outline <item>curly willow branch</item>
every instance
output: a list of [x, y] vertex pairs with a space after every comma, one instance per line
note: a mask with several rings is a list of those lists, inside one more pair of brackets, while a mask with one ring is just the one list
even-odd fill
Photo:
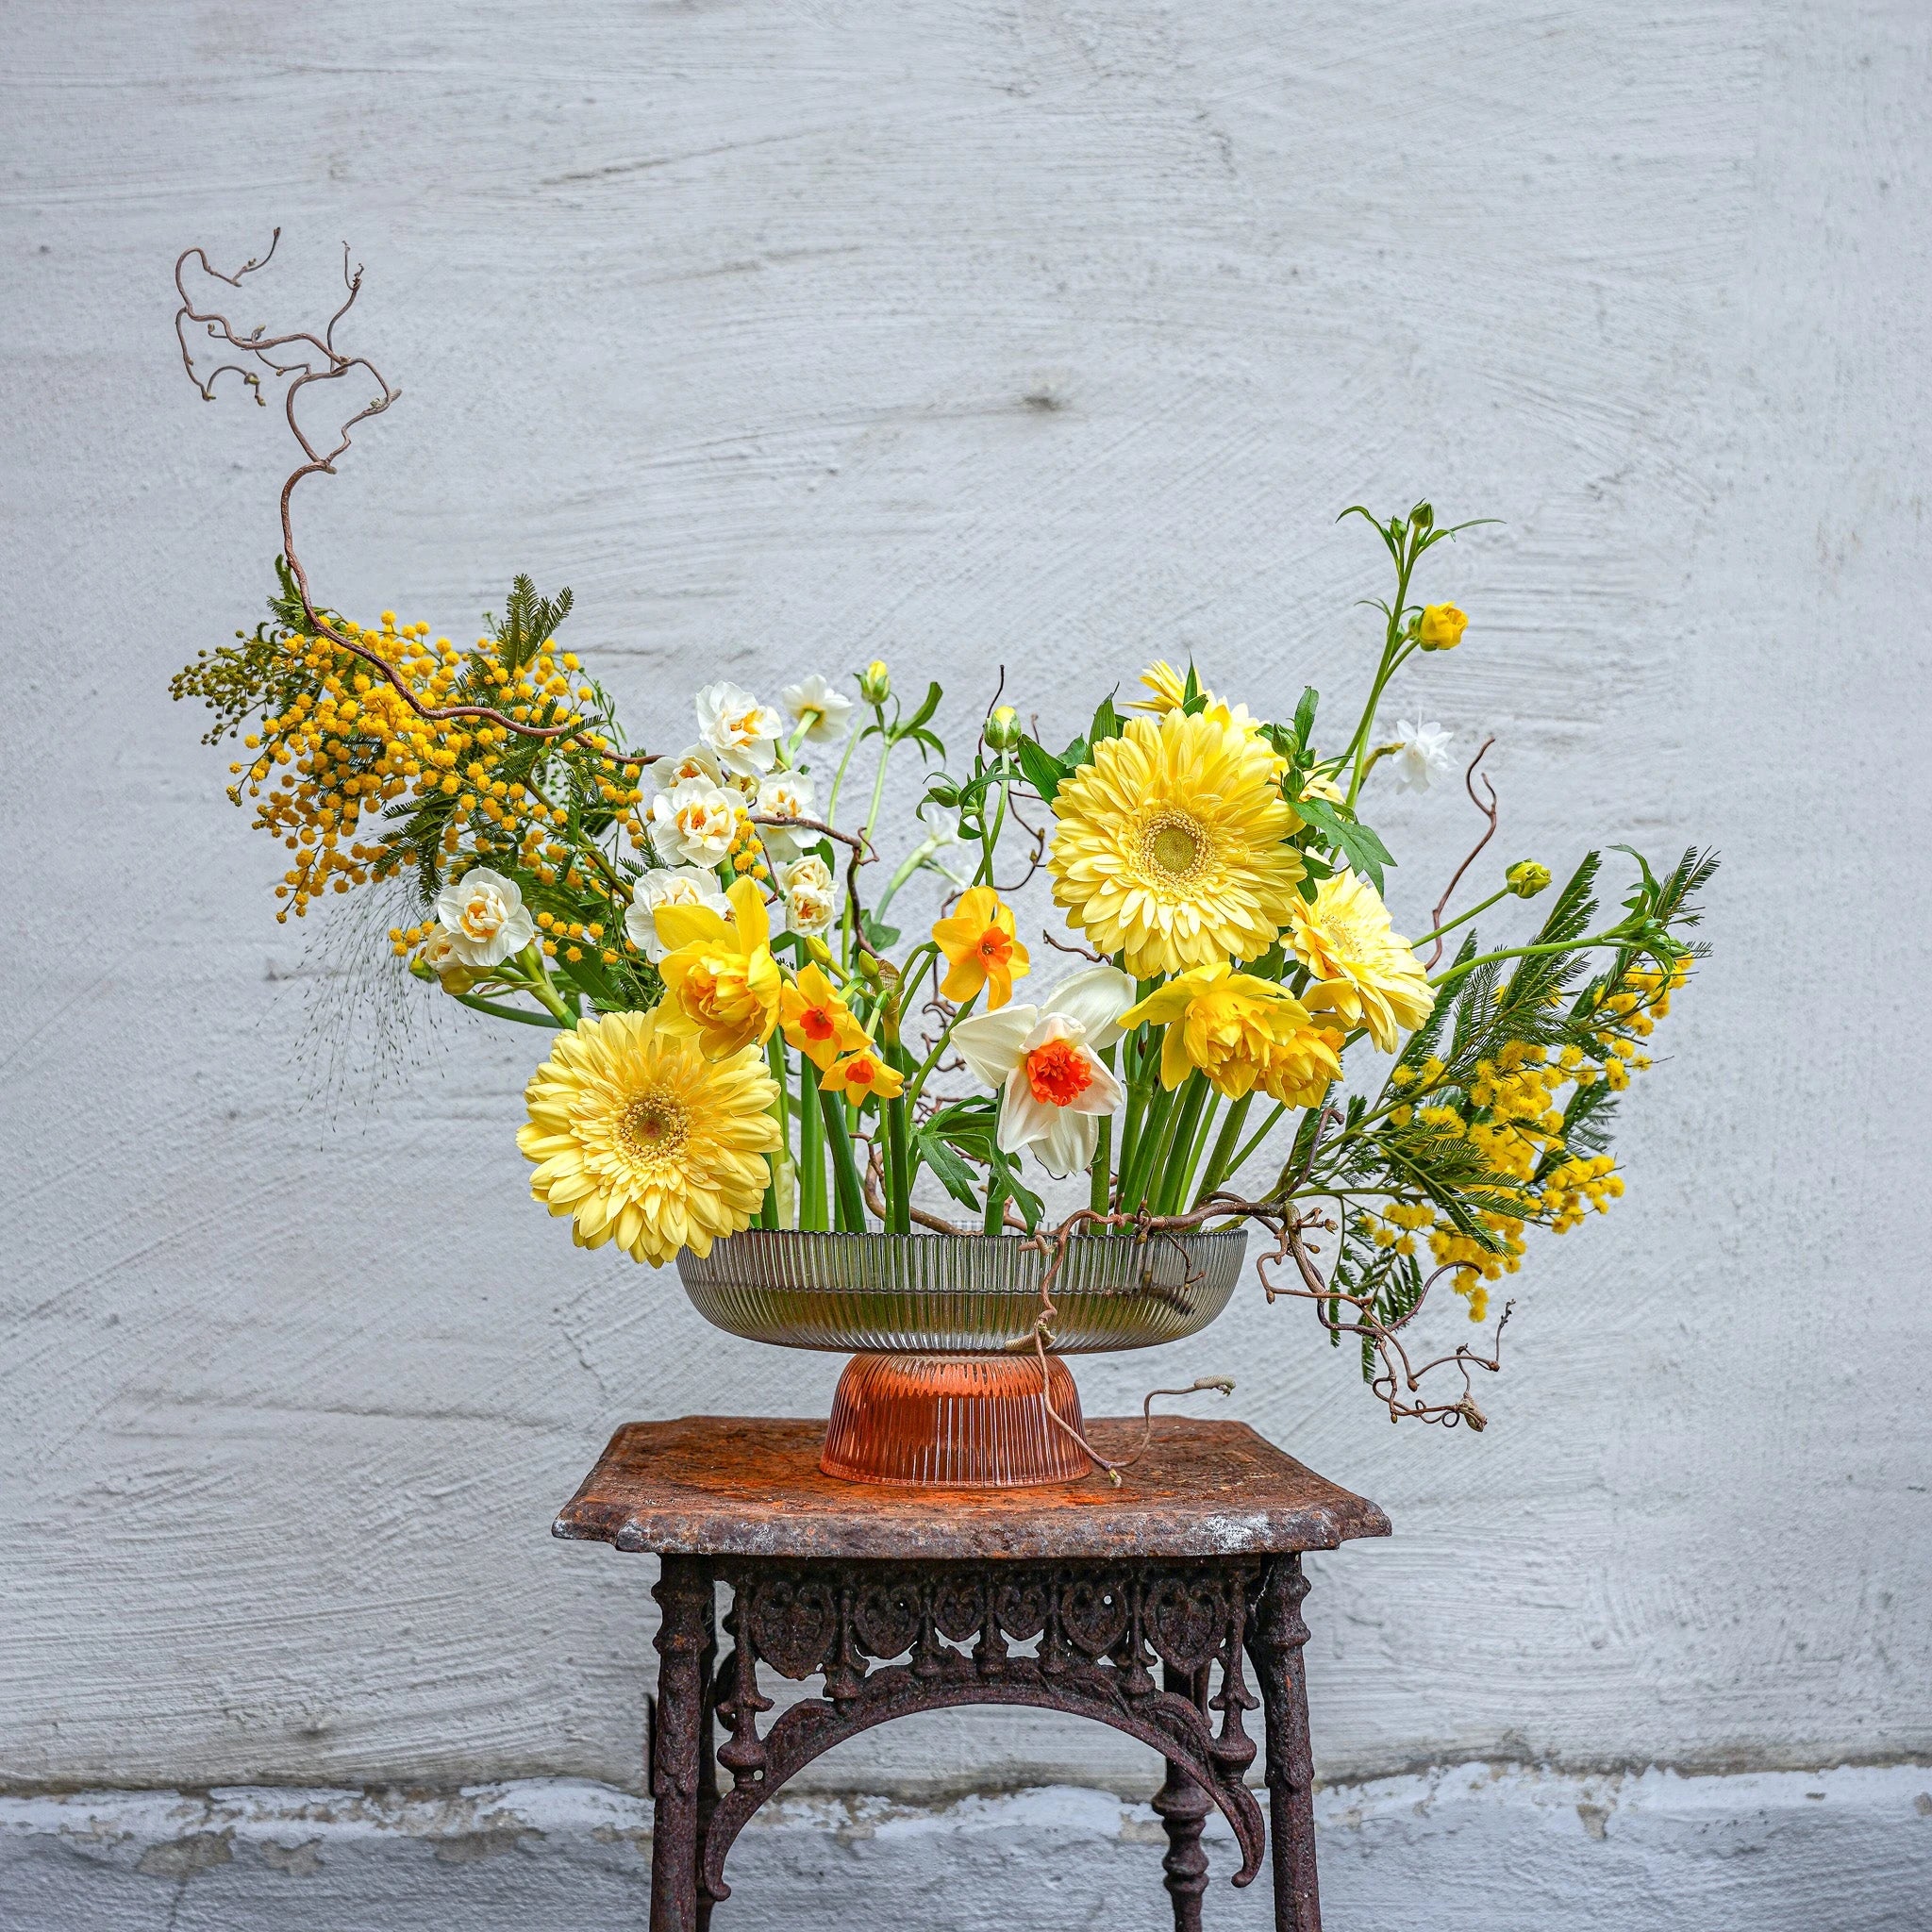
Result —
[[[253, 391], [258, 405], [267, 407], [262, 378], [287, 379], [283, 413], [304, 459], [285, 479], [278, 500], [283, 556], [312, 631], [365, 663], [397, 691], [414, 713], [429, 722], [475, 718], [529, 740], [559, 741], [585, 731], [589, 721], [551, 726], [531, 725], [487, 705], [428, 706], [421, 700], [396, 668], [379, 653], [344, 633], [317, 608], [292, 538], [291, 501], [297, 486], [312, 475], [337, 475], [337, 461], [351, 448], [353, 430], [397, 401], [402, 393], [364, 356], [345, 354], [334, 345], [334, 331], [358, 299], [364, 270], [358, 263], [352, 270], [346, 242], [342, 253], [345, 297], [319, 333], [306, 329], [270, 336], [259, 324], [243, 335], [221, 311], [198, 308], [183, 283], [185, 268], [192, 260], [212, 280], [236, 289], [273, 258], [282, 231], [275, 227], [269, 251], [228, 275], [214, 268], [202, 247], [190, 247], [177, 258], [173, 276], [180, 303], [174, 325], [185, 370], [204, 400], [214, 401], [220, 375], [234, 372]], [[358, 369], [376, 384], [378, 394], [338, 425], [333, 446], [325, 451], [303, 428], [297, 413], [297, 398], [309, 384], [337, 382]], [[242, 359], [220, 362], [204, 376], [198, 373], [185, 325], [189, 323], [203, 327], [211, 340]], [[653, 762], [647, 755], [625, 754], [628, 763]]]

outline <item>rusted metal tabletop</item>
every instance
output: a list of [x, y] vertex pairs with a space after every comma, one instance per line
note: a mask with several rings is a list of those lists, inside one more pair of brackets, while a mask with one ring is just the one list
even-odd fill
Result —
[[[1026, 1704], [1090, 1717], [1141, 1740], [1167, 1757], [1167, 1779], [1154, 1800], [1170, 1838], [1164, 1867], [1178, 1932], [1198, 1932], [1208, 1873], [1200, 1835], [1210, 1806], [1227, 1816], [1242, 1857], [1236, 1885], [1257, 1874], [1271, 1827], [1277, 1932], [1320, 1932], [1306, 1690], [1301, 1553], [1390, 1532], [1381, 1509], [1308, 1471], [1241, 1424], [1165, 1418], [1118, 1490], [1098, 1474], [1073, 1484], [1007, 1491], [912, 1490], [841, 1483], [820, 1474], [821, 1422], [704, 1416], [621, 1426], [554, 1526], [554, 1534], [660, 1556], [658, 1693], [650, 1713], [648, 1780], [655, 1805], [651, 1932], [700, 1932], [727, 1890], [723, 1862], [742, 1824], [794, 1774], [835, 1743], [901, 1715], [967, 1704]], [[823, 1694], [799, 1700], [759, 1733], [761, 1664], [794, 1681], [822, 1676]], [[1244, 1715], [1259, 1706], [1266, 1724], [1268, 1826], [1244, 1779], [1257, 1753]], [[1103, 1454], [1124, 1455], [1140, 1441], [1140, 1424], [1100, 1420], [1089, 1431]], [[718, 1657], [716, 1590], [731, 1591], [731, 1651]]]

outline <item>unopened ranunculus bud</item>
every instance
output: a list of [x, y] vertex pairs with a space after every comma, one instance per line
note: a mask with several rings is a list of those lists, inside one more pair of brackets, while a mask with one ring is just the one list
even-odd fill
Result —
[[987, 746], [993, 751], [1002, 752], [1011, 749], [1018, 743], [1023, 734], [1018, 712], [1009, 706], [999, 706], [989, 715], [983, 734]]
[[1452, 649], [1460, 641], [1468, 623], [1467, 615], [1453, 604], [1438, 604], [1425, 606], [1416, 633], [1422, 648], [1426, 651]]
[[858, 683], [861, 696], [866, 703], [875, 706], [882, 705], [891, 694], [891, 678], [889, 670], [883, 659], [874, 659], [858, 675]]
[[1535, 861], [1524, 860], [1511, 865], [1506, 872], [1506, 889], [1514, 895], [1525, 900], [1535, 896], [1550, 885], [1552, 876], [1546, 867]]

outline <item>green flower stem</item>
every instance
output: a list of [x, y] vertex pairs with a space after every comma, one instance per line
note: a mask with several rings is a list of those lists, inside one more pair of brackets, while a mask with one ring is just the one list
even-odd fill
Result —
[[1005, 1194], [996, 1174], [991, 1173], [988, 1177], [986, 1203], [983, 1219], [983, 1233], [990, 1237], [1003, 1233]]
[[1197, 1134], [1204, 1111], [1210, 1104], [1212, 1091], [1205, 1077], [1196, 1071], [1184, 1087], [1181, 1104], [1167, 1131], [1168, 1144], [1158, 1166], [1153, 1197], [1157, 1213], [1173, 1213], [1186, 1186], [1197, 1144]]
[[801, 1053], [798, 1084], [800, 1228], [823, 1232], [829, 1226], [824, 1159], [824, 1126], [814, 1064]]
[[1222, 1177], [1238, 1174], [1287, 1111], [1286, 1104], [1277, 1104], [1271, 1111], [1260, 1126], [1241, 1148], [1227, 1166]]
[[567, 1020], [560, 1020], [550, 1013], [541, 1014], [522, 1010], [468, 993], [452, 992], [450, 996], [467, 1008], [493, 1017], [551, 1030], [568, 1029], [574, 1024]]
[[1511, 896], [1510, 889], [1507, 886], [1457, 917], [1407, 942], [1413, 948], [1441, 937], [1474, 919], [1507, 896]]
[[1428, 984], [1439, 990], [1483, 965], [1508, 959], [1603, 948], [1629, 948], [1636, 937], [1616, 927], [1602, 935], [1535, 944], [1484, 954], [1446, 970], [1430, 980]]
[[1196, 1097], [1196, 1087], [1204, 1089], [1206, 1084], [1198, 1074], [1191, 1074], [1188, 1082], [1171, 1091], [1164, 1090], [1150, 1110], [1150, 1116], [1144, 1126], [1137, 1175], [1127, 1197], [1128, 1211], [1138, 1211], [1158, 1197], [1160, 1183], [1166, 1173], [1181, 1119]]
[[922, 841], [892, 874], [874, 908], [874, 919], [883, 922], [887, 909], [896, 893], [928, 859], [934, 856], [944, 841], [938, 835], [931, 835]]
[[1106, 1214], [1110, 1205], [1112, 1180], [1110, 1163], [1113, 1119], [1109, 1114], [1102, 1116], [1098, 1125], [1095, 1155], [1091, 1170], [1089, 1206], [1095, 1214]]
[[[1148, 1174], [1159, 1148], [1162, 1131], [1174, 1102], [1174, 1094], [1154, 1081], [1142, 1087], [1143, 1099], [1137, 1115], [1128, 1121], [1135, 1139], [1131, 1163], [1123, 1158], [1118, 1202], [1122, 1212], [1136, 1212], [1145, 1189]], [[1150, 1063], [1155, 1059], [1151, 1052], [1146, 1058]]]
[[887, 1129], [887, 1203], [890, 1218], [890, 1231], [899, 1234], [910, 1234], [909, 1200], [911, 1178], [908, 1102], [904, 1092], [884, 1103]]
[[1197, 1192], [1191, 1206], [1199, 1207], [1202, 1201], [1220, 1188], [1234, 1169], [1233, 1156], [1256, 1095], [1253, 1089], [1230, 1107], [1221, 1127]]
[[919, 1066], [908, 1084], [905, 1096], [909, 1103], [917, 1100], [928, 1076], [950, 1043], [955, 1027], [970, 1014], [979, 996], [976, 991], [963, 1002], [925, 1058]]
[[538, 944], [533, 941], [517, 958], [525, 971], [527, 990], [554, 1015], [561, 1025], [575, 1028], [578, 1016], [565, 1002], [545, 970]]
[[767, 1156], [772, 1176], [768, 1197], [774, 1215], [774, 1225], [779, 1224], [780, 1209], [778, 1191], [782, 1163], [791, 1157], [790, 1112], [785, 1041], [775, 1030], [767, 1043], [767, 1059], [776, 1089], [771, 1111], [778, 1125], [780, 1144]]
[[825, 808], [824, 823], [836, 824], [836, 810], [840, 791], [861, 733], [855, 727], [850, 733], [837, 767]]
[[1008, 800], [1008, 777], [1009, 762], [1007, 753], [998, 754], [995, 770], [1003, 775], [999, 790], [999, 801], [991, 828], [983, 832], [981, 860], [974, 875], [974, 885], [991, 885], [993, 881], [994, 853], [1003, 829]]
[[821, 1091], [819, 1098], [823, 1122], [831, 1154], [836, 1183], [837, 1223], [840, 1231], [863, 1232], [866, 1224], [864, 1202], [841, 1095]]
[[[868, 809], [858, 836], [868, 847], [882, 802], [888, 767], [893, 741], [884, 725], [883, 708], [875, 706], [874, 709], [879, 730], [880, 743], [878, 762]], [[842, 933], [841, 958], [848, 966], [854, 956], [857, 935], [856, 914], [851, 895], [846, 893], [841, 928]], [[842, 761], [838, 777], [842, 778], [844, 769]], [[827, 823], [834, 823], [828, 809]], [[859, 734], [854, 731], [855, 743]]]

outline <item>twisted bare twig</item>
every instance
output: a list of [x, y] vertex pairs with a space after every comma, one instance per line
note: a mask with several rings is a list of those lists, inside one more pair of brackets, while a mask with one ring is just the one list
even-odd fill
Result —
[[[1474, 785], [1477, 766], [1495, 741], [1492, 735], [1479, 747], [1465, 773], [1465, 788], [1473, 802], [1488, 820], [1486, 832], [1457, 868], [1434, 910], [1431, 922], [1432, 928], [1441, 928], [1444, 912], [1458, 883], [1473, 862], [1494, 836], [1498, 821], [1497, 795], [1486, 773], [1481, 779], [1490, 797], [1487, 806], [1476, 796]], [[1440, 959], [1444, 941], [1439, 935], [1425, 967], [1432, 970]]]
[[[364, 356], [344, 354], [333, 342], [334, 330], [358, 299], [364, 272], [360, 263], [351, 269], [347, 243], [343, 251], [344, 299], [319, 334], [306, 329], [270, 336], [260, 325], [243, 334], [220, 311], [198, 308], [183, 284], [186, 266], [192, 259], [209, 278], [239, 290], [246, 276], [268, 265], [280, 240], [277, 226], [268, 252], [228, 275], [215, 269], [202, 247], [190, 247], [177, 258], [173, 277], [180, 304], [174, 322], [185, 371], [205, 400], [213, 401], [221, 374], [237, 373], [263, 408], [262, 378], [289, 379], [284, 397], [285, 420], [305, 458], [286, 478], [278, 499], [283, 555], [311, 631], [365, 663], [401, 696], [412, 711], [428, 723], [475, 718], [530, 740], [559, 741], [585, 733], [591, 721], [548, 726], [530, 724], [487, 705], [427, 706], [410, 687], [398, 669], [378, 652], [350, 637], [318, 610], [292, 539], [291, 500], [297, 486], [311, 475], [335, 475], [337, 462], [351, 447], [353, 430], [397, 401], [402, 393]], [[376, 384], [377, 395], [340, 424], [333, 446], [325, 451], [305, 432], [297, 414], [297, 398], [309, 384], [339, 381], [358, 369]], [[204, 377], [197, 373], [185, 326], [188, 323], [202, 326], [212, 341], [243, 359], [220, 362]], [[625, 753], [625, 761], [642, 765], [656, 760], [651, 754]]]

